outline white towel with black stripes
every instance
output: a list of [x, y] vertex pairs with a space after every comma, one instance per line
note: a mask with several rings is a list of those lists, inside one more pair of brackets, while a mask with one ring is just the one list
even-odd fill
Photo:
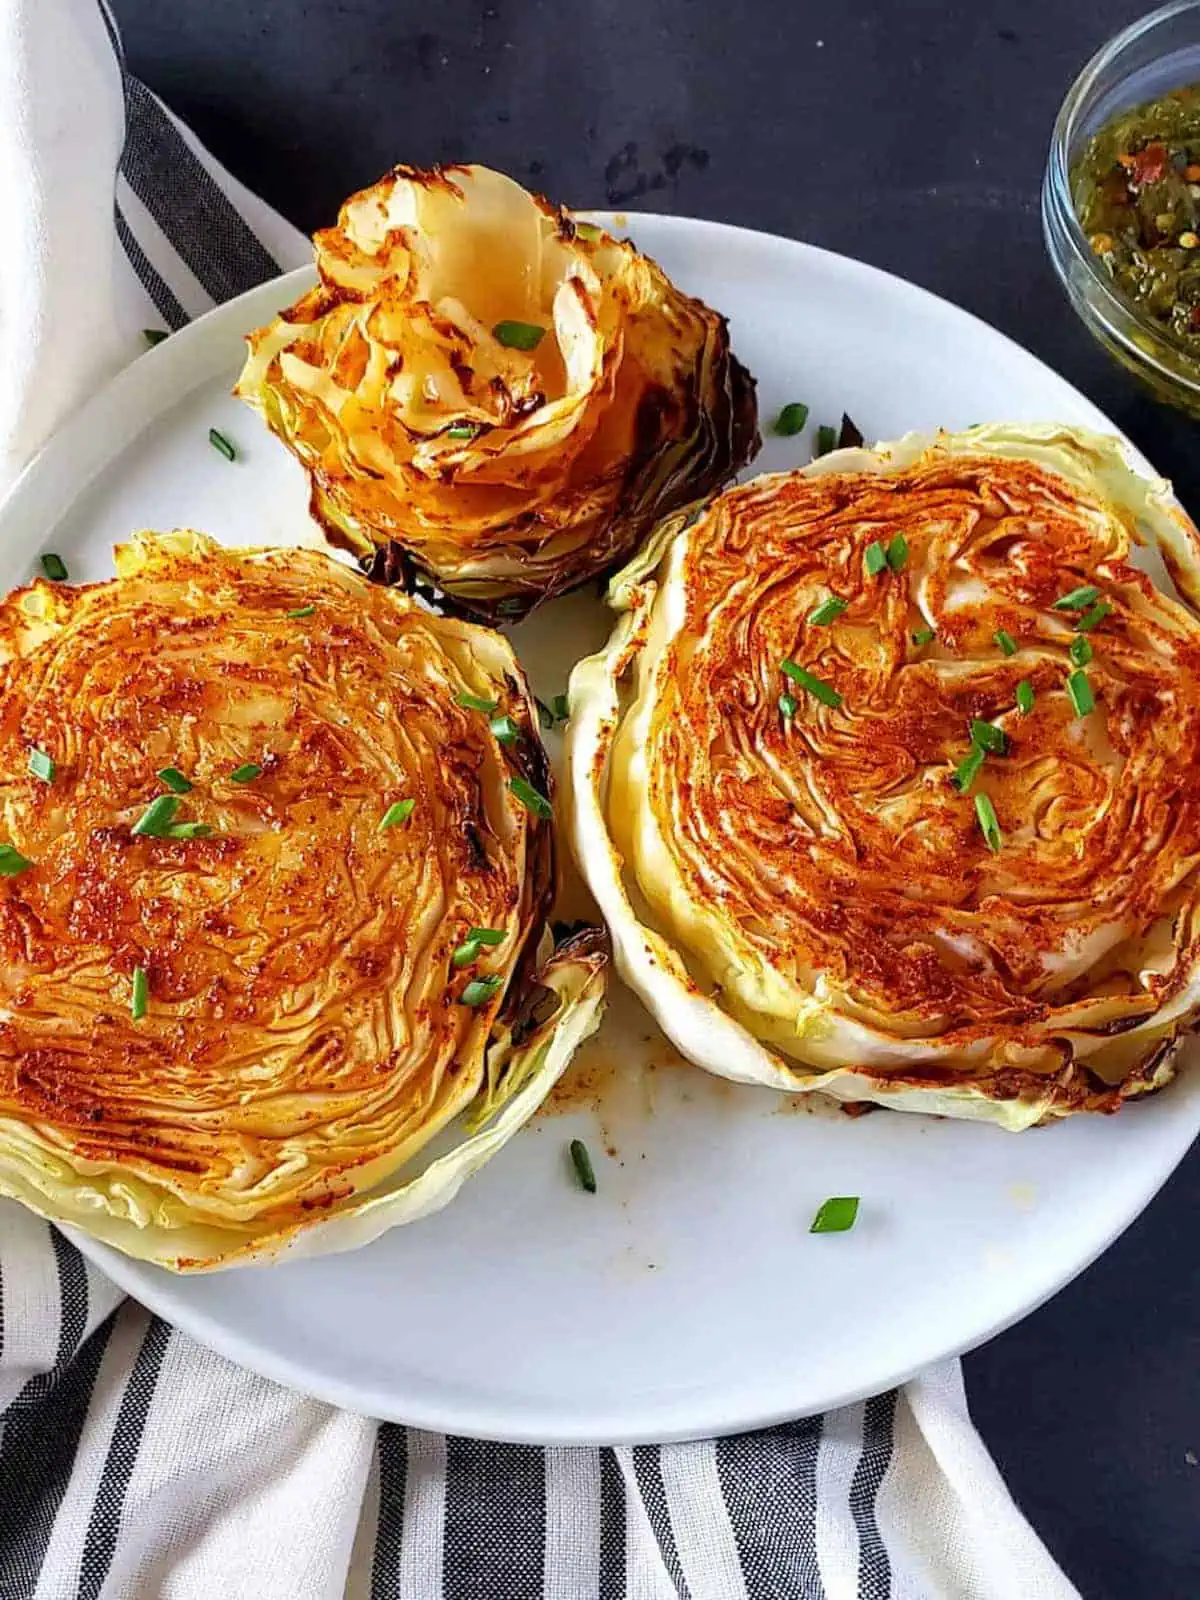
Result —
[[[1075, 1593], [1016, 1508], [969, 1419], [958, 1363], [946, 1363], [888, 1395], [820, 1417], [733, 1438], [638, 1448], [544, 1450], [437, 1436], [340, 1412], [241, 1370], [128, 1301], [45, 1222], [0, 1202], [0, 1600], [696, 1600], [1069, 1600]], [[221, 169], [143, 86], [122, 71], [117, 33], [96, 0], [0, 0], [0, 199], [7, 232], [0, 258], [0, 487], [5, 486], [79, 399], [144, 348], [143, 328], [178, 326], [211, 305], [308, 258], [307, 241]]]

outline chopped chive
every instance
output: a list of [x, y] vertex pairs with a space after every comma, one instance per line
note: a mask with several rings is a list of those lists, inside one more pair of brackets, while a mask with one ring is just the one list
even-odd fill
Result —
[[798, 708], [798, 703], [793, 695], [785, 691], [778, 698], [778, 707], [784, 718], [790, 718], [794, 716]]
[[1087, 716], [1094, 708], [1095, 702], [1093, 693], [1085, 672], [1078, 670], [1069, 675], [1066, 683], [1067, 691], [1077, 717]]
[[466, 939], [454, 952], [452, 956], [453, 965], [457, 968], [471, 964], [481, 953], [483, 947], [497, 946], [507, 938], [507, 931], [502, 929], [482, 928], [473, 927], [468, 929]]
[[831, 1197], [824, 1201], [818, 1209], [810, 1227], [810, 1233], [838, 1233], [848, 1231], [854, 1227], [859, 1210], [860, 1200], [858, 1196]]
[[805, 403], [793, 402], [782, 407], [774, 425], [774, 433], [783, 436], [792, 436], [802, 431], [808, 421], [809, 409]]
[[1071, 641], [1068, 651], [1069, 658], [1076, 667], [1084, 667], [1092, 661], [1094, 652], [1090, 642], [1085, 635], [1079, 635]]
[[158, 796], [146, 808], [131, 830], [134, 836], [155, 837], [164, 837], [175, 816], [181, 801], [171, 794]]
[[837, 437], [835, 428], [829, 425], [823, 425], [818, 428], [815, 456], [819, 457], [831, 452], [835, 447]]
[[906, 564], [909, 556], [909, 547], [906, 539], [901, 533], [892, 538], [887, 547], [886, 556], [887, 562], [893, 571], [900, 572]]
[[169, 335], [167, 330], [147, 328], [142, 330], [142, 335], [148, 346], [153, 347], [167, 339]]
[[8, 843], [0, 843], [0, 876], [7, 877], [13, 877], [23, 872], [32, 866], [33, 862], [18, 851], [15, 847]]
[[229, 777], [231, 781], [241, 784], [247, 784], [258, 778], [263, 770], [260, 764], [249, 762], [241, 765], [231, 771]]
[[40, 563], [45, 577], [52, 581], [65, 581], [68, 577], [68, 570], [60, 555], [52, 552], [46, 552], [40, 558]]
[[911, 636], [912, 642], [915, 646], [921, 647], [933, 641], [936, 636], [935, 630], [927, 627], [914, 631]]
[[589, 1152], [583, 1141], [574, 1138], [569, 1145], [569, 1154], [576, 1175], [581, 1188], [592, 1195], [597, 1192], [597, 1182]]
[[888, 563], [888, 555], [881, 541], [874, 541], [866, 548], [864, 562], [868, 576], [876, 576], [884, 570]]
[[235, 448], [228, 438], [215, 428], [210, 428], [208, 433], [209, 443], [230, 462], [235, 461], [237, 453]]
[[968, 793], [985, 760], [985, 752], [980, 746], [974, 746], [971, 751], [957, 767], [953, 776], [953, 782], [961, 794]]
[[383, 831], [406, 821], [411, 815], [415, 807], [415, 799], [410, 797], [391, 804], [386, 810], [378, 825], [378, 831]]
[[843, 704], [843, 697], [834, 687], [799, 666], [790, 660], [785, 660], [779, 669], [787, 676], [824, 704], [835, 709]]
[[565, 694], [556, 695], [552, 704], [552, 709], [556, 720], [567, 721], [569, 717], [569, 696]]
[[489, 730], [500, 743], [507, 745], [515, 744], [520, 737], [520, 729], [512, 717], [507, 715], [493, 717], [489, 722]]
[[492, 330], [494, 338], [504, 347], [517, 349], [528, 352], [537, 348], [545, 334], [546, 329], [540, 326], [515, 320], [508, 320], [497, 323]]
[[1086, 633], [1095, 629], [1113, 610], [1113, 606], [1106, 601], [1100, 601], [1075, 620], [1074, 627], [1077, 632]]
[[815, 607], [809, 614], [807, 620], [810, 625], [823, 626], [830, 623], [847, 609], [848, 601], [836, 596], [830, 596]]
[[140, 965], [133, 968], [131, 988], [131, 1016], [133, 1021], [139, 1021], [146, 1015], [148, 1000], [148, 977], [146, 969]]
[[545, 731], [549, 731], [555, 727], [556, 719], [553, 709], [539, 698], [535, 697], [535, 704], [538, 714], [540, 727]]
[[1052, 609], [1060, 611], [1082, 611], [1098, 600], [1100, 592], [1095, 586], [1089, 585], [1079, 587], [1062, 596], [1053, 603]]
[[53, 784], [56, 773], [56, 763], [50, 755], [39, 747], [35, 747], [30, 750], [28, 758], [28, 768], [31, 774], [47, 784]]
[[1002, 843], [1002, 835], [994, 807], [990, 797], [983, 792], [975, 795], [975, 808], [978, 821], [989, 849], [996, 853], [1000, 850]]
[[498, 974], [485, 977], [473, 979], [465, 987], [460, 997], [460, 1003], [475, 1008], [485, 1003], [500, 987], [503, 980]]
[[1016, 702], [1022, 714], [1027, 715], [1032, 712], [1035, 700], [1034, 690], [1028, 680], [1021, 680], [1016, 687]]
[[191, 792], [194, 786], [180, 770], [174, 767], [168, 767], [158, 771], [157, 776], [169, 790], [176, 794], [181, 795]]
[[553, 809], [548, 799], [522, 777], [517, 776], [509, 779], [509, 788], [513, 794], [527, 810], [537, 817], [549, 820], [553, 815]]
[[461, 707], [490, 715], [497, 711], [499, 702], [495, 700], [491, 700], [465, 693], [456, 693], [454, 697], [455, 703]]
[[596, 225], [573, 219], [574, 228], [577, 235], [587, 241], [596, 241], [602, 237], [602, 229]]
[[1004, 730], [989, 722], [978, 719], [972, 719], [969, 726], [971, 742], [978, 748], [988, 753], [1001, 755], [1006, 752], [1008, 741]]
[[211, 825], [196, 821], [172, 824], [165, 829], [165, 836], [171, 838], [185, 840], [209, 837], [214, 831]]
[[306, 618], [314, 614], [316, 609], [315, 603], [303, 606], [292, 609], [286, 612], [286, 618], [295, 620]]
[[458, 423], [450, 426], [446, 431], [446, 437], [453, 440], [464, 440], [468, 441], [474, 438], [479, 431], [478, 425], [471, 423]]
[[1011, 656], [1017, 653], [1017, 645], [1011, 634], [1006, 629], [997, 629], [993, 635], [994, 641], [1005, 656]]

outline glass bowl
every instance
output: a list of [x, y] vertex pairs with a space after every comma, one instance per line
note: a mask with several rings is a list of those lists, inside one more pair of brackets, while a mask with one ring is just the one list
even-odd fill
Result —
[[1168, 339], [1159, 325], [1124, 299], [1114, 287], [1106, 268], [1095, 256], [1077, 218], [1071, 194], [1070, 167], [1092, 134], [1119, 112], [1200, 80], [1200, 0], [1175, 0], [1124, 29], [1094, 55], [1072, 85], [1056, 118], [1042, 192], [1043, 225], [1049, 256], [1078, 315], [1103, 348], [1150, 387], [1159, 398], [1200, 417], [1200, 365]]

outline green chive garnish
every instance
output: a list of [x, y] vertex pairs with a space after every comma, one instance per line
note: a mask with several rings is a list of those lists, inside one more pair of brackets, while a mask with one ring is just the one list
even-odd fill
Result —
[[153, 347], [167, 339], [169, 333], [165, 330], [148, 328], [142, 330], [142, 335], [148, 346]]
[[146, 1014], [148, 1002], [148, 976], [145, 968], [136, 965], [132, 974], [131, 997], [131, 1016], [133, 1021], [140, 1021]]
[[602, 229], [596, 225], [573, 219], [573, 223], [576, 234], [581, 238], [588, 241], [596, 241], [602, 237]]
[[303, 606], [292, 609], [286, 612], [286, 617], [290, 619], [301, 619], [306, 618], [314, 614], [316, 609], [315, 603]]
[[1094, 586], [1089, 585], [1079, 587], [1062, 596], [1053, 603], [1052, 609], [1060, 611], [1082, 611], [1099, 599], [1100, 590]]
[[543, 819], [550, 819], [554, 813], [550, 801], [522, 777], [517, 776], [509, 779], [509, 788], [513, 794], [529, 812]]
[[493, 336], [504, 347], [517, 349], [528, 352], [536, 349], [547, 331], [544, 327], [514, 320], [500, 321], [492, 330]]
[[550, 706], [535, 696], [535, 704], [537, 708], [541, 727], [547, 731], [553, 729], [557, 723], [568, 720], [569, 706], [567, 694], [556, 695]]
[[990, 754], [1004, 754], [1007, 748], [1007, 737], [1004, 731], [993, 724], [979, 719], [972, 719], [970, 723], [970, 735], [972, 743], [980, 749]]
[[30, 752], [28, 758], [28, 768], [31, 774], [47, 784], [52, 784], [55, 778], [56, 770], [56, 763], [50, 755], [39, 747], [34, 747]]
[[909, 549], [906, 538], [900, 533], [892, 538], [887, 547], [886, 556], [887, 562], [893, 571], [900, 572], [908, 561]]
[[165, 831], [165, 836], [174, 839], [186, 840], [209, 837], [214, 831], [211, 825], [200, 822], [185, 822], [169, 825]]
[[485, 977], [473, 979], [465, 987], [460, 997], [460, 1003], [475, 1008], [485, 1003], [501, 987], [502, 979], [498, 974]]
[[591, 1194], [597, 1193], [597, 1182], [589, 1152], [582, 1140], [575, 1139], [570, 1142], [569, 1153], [574, 1170], [582, 1189]]
[[229, 777], [231, 781], [241, 784], [246, 784], [252, 782], [260, 776], [263, 770], [260, 764], [249, 762], [241, 765], [231, 771]]
[[490, 700], [467, 693], [456, 693], [454, 697], [455, 703], [461, 707], [490, 715], [497, 711], [499, 702], [495, 700]]
[[778, 698], [778, 707], [784, 718], [790, 718], [794, 716], [798, 708], [798, 703], [793, 695], [785, 691]]
[[384, 813], [378, 825], [379, 832], [397, 825], [407, 820], [411, 815], [415, 807], [415, 799], [410, 797], [391, 804]]
[[13, 877], [23, 872], [32, 866], [33, 862], [24, 856], [11, 844], [3, 843], [0, 847], [0, 876], [7, 877]]
[[810, 625], [819, 626], [827, 625], [847, 609], [848, 601], [836, 596], [830, 596], [815, 607], [809, 614], [807, 620]]
[[44, 574], [50, 581], [65, 581], [68, 576], [68, 570], [60, 555], [52, 552], [47, 552], [40, 557], [40, 563]]
[[157, 837], [164, 837], [174, 818], [180, 804], [179, 799], [170, 794], [157, 796], [146, 808], [131, 830], [134, 836]]
[[210, 444], [215, 448], [230, 462], [236, 459], [236, 450], [230, 440], [215, 428], [210, 428], [208, 434]]
[[520, 735], [520, 729], [512, 717], [507, 715], [492, 718], [489, 722], [489, 729], [495, 738], [502, 744], [511, 745], [516, 743]]
[[784, 406], [780, 412], [774, 425], [774, 431], [777, 435], [790, 436], [801, 432], [807, 423], [809, 409], [807, 405], [799, 402], [793, 402]]
[[1002, 843], [1002, 836], [993, 804], [989, 796], [984, 793], [980, 793], [975, 796], [975, 808], [978, 821], [989, 849], [996, 853], [1000, 850]]
[[810, 1227], [810, 1232], [815, 1234], [845, 1232], [853, 1228], [859, 1211], [860, 1200], [858, 1196], [831, 1197], [824, 1201], [818, 1209]]
[[998, 629], [994, 634], [994, 641], [1005, 656], [1013, 656], [1017, 651], [1017, 645], [1011, 634], [1006, 629]]
[[1024, 716], [1030, 714], [1033, 709], [1035, 700], [1034, 690], [1028, 680], [1022, 680], [1017, 684], [1015, 693], [1018, 707]]
[[779, 669], [787, 676], [824, 704], [835, 709], [843, 704], [843, 697], [834, 687], [813, 675], [790, 660], [785, 660]]
[[157, 776], [169, 790], [180, 795], [191, 792], [193, 785], [180, 770], [174, 767], [168, 767], [157, 772]]
[[1070, 660], [1078, 667], [1084, 667], [1092, 661], [1094, 652], [1089, 640], [1084, 635], [1080, 635], [1071, 641], [1068, 652]]
[[867, 548], [865, 554], [865, 569], [868, 575], [873, 577], [882, 572], [888, 563], [888, 555], [881, 541], [873, 541]]
[[911, 636], [912, 641], [915, 646], [921, 647], [933, 641], [936, 636], [935, 630], [927, 627], [922, 629], [914, 631]]
[[1077, 632], [1086, 633], [1095, 629], [1113, 610], [1113, 606], [1106, 601], [1100, 601], [1075, 620], [1074, 627]]
[[458, 967], [468, 965], [476, 959], [484, 946], [497, 946], [508, 937], [506, 930], [500, 929], [472, 927], [468, 929], [466, 939], [454, 952], [452, 958], [453, 966]]
[[818, 428], [815, 456], [819, 457], [831, 452], [835, 447], [837, 434], [835, 428], [829, 425], [823, 425]]
[[985, 752], [981, 747], [975, 746], [957, 767], [952, 779], [960, 793], [966, 794], [970, 789], [985, 760]]
[[479, 430], [476, 424], [468, 423], [458, 423], [450, 426], [446, 431], [446, 437], [453, 440], [461, 440], [468, 441], [475, 437]]
[[1068, 694], [1077, 717], [1087, 716], [1094, 708], [1095, 704], [1094, 695], [1086, 675], [1081, 669], [1069, 674], [1066, 685]]

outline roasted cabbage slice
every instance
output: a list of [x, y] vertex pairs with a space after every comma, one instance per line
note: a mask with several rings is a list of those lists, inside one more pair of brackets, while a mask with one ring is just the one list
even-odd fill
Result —
[[544, 759], [521, 669], [500, 635], [428, 611], [316, 551], [225, 550], [197, 533], [141, 534], [117, 551], [116, 580], [76, 589], [40, 581], [0, 603], [0, 1193], [141, 1257], [182, 1270], [345, 1249], [439, 1207], [533, 1112], [599, 1014], [607, 957], [595, 933], [550, 953], [544, 923], [553, 885], [553, 844]]
[[753, 382], [731, 353], [725, 319], [675, 288], [658, 266], [626, 242], [583, 224], [496, 172], [477, 166], [420, 171], [402, 166], [344, 203], [336, 226], [315, 235], [318, 286], [249, 339], [250, 353], [237, 389], [300, 460], [310, 476], [312, 512], [331, 540], [369, 563], [378, 551], [394, 551], [388, 572], [425, 573], [448, 598], [485, 619], [517, 618], [542, 601], [581, 583], [629, 555], [661, 516], [707, 496], [735, 474], [758, 447]]
[[670, 526], [611, 586], [621, 618], [607, 650], [580, 663], [572, 676], [568, 755], [575, 854], [612, 931], [617, 965], [685, 1055], [728, 1078], [1021, 1127], [1080, 1110], [1111, 1111], [1174, 1075], [1177, 1042], [1200, 1012], [1200, 641], [1198, 533], [1169, 498], [1169, 486], [1134, 474], [1114, 439], [1051, 426], [1001, 426], [834, 453], [795, 473], [765, 477], [726, 493], [689, 527]]

